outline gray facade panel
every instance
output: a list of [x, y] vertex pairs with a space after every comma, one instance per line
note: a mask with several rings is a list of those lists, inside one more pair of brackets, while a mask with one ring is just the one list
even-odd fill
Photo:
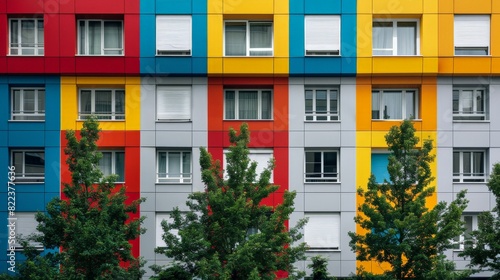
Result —
[[305, 212], [340, 212], [340, 208], [341, 198], [340, 193], [305, 193]]
[[328, 148], [339, 147], [341, 143], [340, 138], [340, 131], [326, 130], [320, 131], [316, 130], [312, 131], [313, 130], [309, 130], [305, 132], [305, 147], [323, 147]]
[[170, 212], [175, 207], [179, 207], [180, 211], [185, 211], [189, 210], [185, 203], [187, 200], [190, 192], [187, 192], [183, 193], [157, 193], [156, 196], [155, 200], [156, 206], [156, 211], [159, 212]]
[[490, 143], [490, 138], [489, 131], [454, 131], [453, 136], [453, 141], [454, 147], [473, 148], [484, 148], [489, 147]]
[[155, 136], [156, 140], [157, 147], [180, 147], [178, 148], [185, 147], [191, 149], [192, 145], [192, 135], [191, 131], [182, 131], [169, 130], [165, 131], [157, 131]]
[[156, 170], [156, 150], [153, 148], [148, 148], [142, 147], [140, 153], [141, 151], [141, 169], [140, 173], [141, 177], [140, 176], [141, 186], [141, 193], [151, 193], [155, 192]]
[[296, 191], [300, 193], [304, 193], [304, 148], [299, 148], [291, 147], [289, 150], [289, 163], [290, 161], [289, 168], [289, 189], [292, 191]]
[[149, 78], [141, 78], [141, 122], [140, 120], [141, 127], [141, 131], [145, 130], [146, 131], [151, 131], [155, 129], [154, 124], [155, 126], [156, 114], [156, 88], [154, 84], [148, 84], [147, 82], [152, 80]]

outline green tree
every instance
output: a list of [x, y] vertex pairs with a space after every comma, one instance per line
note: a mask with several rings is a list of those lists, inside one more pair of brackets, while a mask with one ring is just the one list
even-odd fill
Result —
[[465, 248], [462, 256], [466, 256], [470, 257], [470, 262], [471, 266], [478, 266], [480, 269], [487, 268], [494, 272], [492, 279], [500, 279], [500, 162], [493, 165], [493, 170], [488, 183], [488, 189], [492, 192], [496, 199], [496, 206], [492, 209], [494, 210], [481, 213], [478, 218], [478, 229], [472, 233], [472, 238], [467, 240], [466, 239]]
[[[65, 153], [68, 157], [66, 162], [71, 173], [71, 183], [65, 183], [63, 190], [64, 199], [54, 198], [47, 205], [46, 213], [37, 212], [36, 219], [39, 223], [37, 229], [41, 234], [35, 240], [41, 242], [45, 248], [60, 248], [60, 251], [49, 253], [43, 256], [28, 248], [27, 255], [28, 259], [20, 269], [20, 278], [27, 279], [140, 279], [144, 273], [142, 260], [136, 258], [132, 255], [130, 240], [134, 240], [145, 230], [140, 227], [145, 217], [130, 219], [130, 213], [137, 213], [139, 205], [145, 199], [139, 199], [130, 203], [126, 202], [128, 197], [125, 192], [125, 187], [117, 188], [114, 183], [117, 178], [116, 174], [104, 177], [98, 166], [102, 155], [98, 150], [97, 142], [100, 131], [98, 122], [94, 117], [85, 121], [78, 140], [74, 131], [68, 131], [65, 136], [68, 142]], [[54, 265], [59, 272], [54, 274]]]
[[311, 258], [312, 263], [307, 265], [307, 267], [312, 269], [312, 274], [311, 276], [306, 278], [306, 279], [313, 280], [334, 280], [335, 278], [330, 276], [327, 269], [328, 260], [327, 258], [320, 255]]
[[[248, 145], [250, 137], [247, 124], [242, 124], [239, 135], [232, 128], [229, 133], [231, 145], [227, 154], [226, 179], [220, 165], [220, 161], [214, 161], [206, 149], [201, 148], [200, 164], [202, 171], [202, 180], [205, 185], [205, 191], [192, 193], [187, 202], [190, 211], [183, 213], [176, 207], [171, 214], [172, 222], [163, 221], [162, 225], [164, 232], [165, 248], [156, 248], [155, 251], [175, 260], [173, 264], [167, 267], [151, 266], [157, 274], [156, 279], [172, 279], [171, 274], [183, 275], [181, 279], [190, 279], [197, 277], [204, 279], [275, 279], [278, 271], [288, 272], [289, 278], [303, 277], [304, 273], [296, 270], [293, 265], [297, 261], [303, 259], [306, 248], [304, 242], [294, 246], [302, 237], [299, 231], [305, 224], [306, 220], [300, 220], [296, 226], [287, 230], [286, 224], [293, 210], [294, 192], [284, 192], [283, 203], [273, 207], [262, 205], [263, 200], [279, 188], [270, 183], [274, 161], [270, 162], [267, 168], [258, 176], [256, 172], [257, 163], [250, 161]], [[172, 231], [178, 229], [178, 236]]]
[[[388, 158], [388, 171], [390, 179], [382, 184], [377, 183], [375, 176], [371, 174], [366, 191], [358, 188], [358, 195], [364, 200], [358, 207], [359, 214], [355, 217], [355, 222], [365, 231], [360, 233], [348, 232], [351, 238], [350, 245], [352, 250], [357, 253], [357, 260], [391, 264], [391, 268], [383, 274], [393, 279], [428, 279], [428, 272], [434, 270], [440, 263], [442, 253], [453, 246], [452, 239], [464, 232], [461, 216], [468, 203], [465, 197], [465, 192], [459, 193], [456, 199], [448, 205], [444, 202], [440, 202], [431, 209], [426, 208], [426, 199], [432, 195], [435, 189], [428, 186], [433, 180], [430, 164], [435, 158], [431, 153], [433, 148], [431, 140], [425, 140], [420, 148], [418, 148], [419, 138], [415, 136], [415, 129], [411, 121], [405, 120], [398, 126], [393, 126], [385, 137], [390, 154]], [[456, 275], [453, 271], [449, 271], [449, 277], [440, 279], [455, 279]]]

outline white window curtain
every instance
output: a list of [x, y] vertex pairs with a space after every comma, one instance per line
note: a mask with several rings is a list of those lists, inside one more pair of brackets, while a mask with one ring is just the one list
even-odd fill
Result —
[[225, 27], [225, 54], [229, 56], [246, 56], [246, 22], [226, 22]]
[[157, 86], [157, 120], [191, 120], [191, 87], [181, 86]]
[[242, 119], [258, 119], [258, 95], [257, 91], [239, 91], [239, 96], [238, 94], [239, 100], [239, 118]]
[[[36, 228], [38, 226], [38, 222], [35, 219], [35, 213], [31, 212], [16, 212], [13, 218], [17, 218], [15, 231], [18, 238], [21, 237], [26, 238], [30, 235], [39, 233]], [[39, 242], [30, 242], [30, 246], [31, 245], [38, 248], [42, 248], [44, 246]], [[19, 248], [23, 246], [18, 242], [21, 240], [16, 239], [15, 247]]]
[[384, 91], [383, 93], [384, 115], [384, 119], [402, 119], [402, 95], [401, 91]]
[[104, 54], [122, 54], [122, 21], [104, 21]]
[[373, 55], [393, 55], [393, 22], [373, 22]]
[[340, 245], [340, 213], [306, 213], [304, 216], [310, 219], [304, 228], [304, 235], [305, 241], [311, 249], [339, 249]]
[[112, 153], [110, 152], [102, 152], [102, 157], [99, 162], [99, 167], [104, 176], [108, 176], [112, 174]]
[[455, 25], [454, 28], [455, 47], [489, 47], [490, 41], [490, 15], [455, 15], [454, 22]]
[[118, 55], [123, 54], [123, 21], [95, 20], [79, 20], [78, 24], [79, 32], [79, 54], [88, 55]]
[[397, 22], [397, 55], [416, 55], [416, 22]]
[[[101, 21], [89, 21], [88, 24], [88, 34], [86, 35], [84, 34], [88, 40], [88, 54], [95, 54], [100, 55], [101, 53]], [[85, 20], [81, 23], [85, 24]]]
[[272, 23], [265, 22], [267, 23], [249, 23], [250, 27], [250, 56], [269, 55], [273, 54], [271, 50], [272, 48]]
[[181, 15], [165, 15], [156, 17], [156, 44], [157, 54], [191, 54], [192, 40], [192, 20], [191, 16]]
[[319, 51], [340, 52], [340, 16], [334, 15], [330, 16], [308, 15], [305, 18], [305, 41], [306, 55], [308, 51]]

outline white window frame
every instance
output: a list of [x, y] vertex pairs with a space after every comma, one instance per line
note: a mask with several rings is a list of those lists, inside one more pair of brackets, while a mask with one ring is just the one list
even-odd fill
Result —
[[156, 15], [156, 56], [191, 56], [192, 52], [192, 15]]
[[[250, 160], [249, 167], [252, 162], [257, 162], [256, 173], [256, 181], [258, 181], [262, 172], [267, 168], [270, 160], [274, 158], [273, 149], [257, 148], [250, 148], [248, 156]], [[226, 155], [231, 151], [228, 149], [224, 149], [223, 154], [223, 159], [224, 177], [227, 181], [228, 176], [226, 171], [227, 161]], [[271, 171], [270, 183], [274, 183], [274, 170]]]
[[[484, 87], [453, 87], [453, 120], [479, 120], [483, 121], [487, 119], [488, 109], [489, 104], [488, 99], [488, 90]], [[477, 95], [482, 95], [482, 103], [483, 111], [476, 110], [479, 102], [477, 99]], [[468, 91], [472, 92], [472, 96], [468, 102], [463, 95], [464, 91]], [[469, 102], [471, 103], [472, 111], [468, 112], [463, 111], [464, 106]], [[456, 93], [458, 96], [458, 111], [455, 108]]]
[[456, 56], [485, 56], [490, 54], [491, 34], [491, 20], [490, 15], [454, 15], [454, 51]]
[[341, 26], [341, 20], [340, 15], [306, 15], [304, 20], [305, 54], [307, 56], [340, 56]]
[[[15, 212], [15, 216], [11, 216], [7, 219], [16, 219], [15, 222], [16, 243], [12, 245], [14, 245], [15, 251], [24, 251], [24, 248], [19, 241], [20, 241], [20, 237], [24, 238], [28, 238], [32, 234], [41, 234], [37, 229], [38, 223], [35, 218], [36, 212]], [[38, 250], [43, 250], [43, 243], [39, 242], [30, 241], [29, 244]], [[9, 247], [13, 246], [9, 244]]]
[[[87, 56], [124, 56], [124, 24], [123, 20], [113, 20], [91, 19], [83, 19], [81, 20], [77, 20], [78, 38], [77, 43], [77, 49], [78, 55]], [[118, 44], [122, 47], [116, 48], [105, 48], [105, 38], [104, 25], [108, 22], [119, 22], [121, 25], [121, 42]], [[100, 36], [100, 40], [101, 44], [100, 49], [100, 53], [90, 54], [89, 45], [89, 40], [88, 34], [89, 26], [89, 22], [100, 22]], [[82, 49], [82, 41], [81, 43], [82, 35], [83, 31], [85, 35], [84, 49]], [[84, 29], [82, 32], [80, 24], [82, 22], [84, 22]]]
[[[22, 170], [16, 167], [15, 174], [15, 182], [20, 183], [44, 183], [45, 179], [45, 151], [42, 149], [13, 149], [10, 153], [10, 165], [15, 167], [14, 156], [15, 153], [22, 153]], [[38, 173], [34, 172], [26, 173], [27, 160], [26, 156], [31, 153], [43, 154], [40, 156], [43, 157], [44, 164], [43, 167], [43, 173]]]
[[[11, 120], [18, 121], [44, 121], [45, 117], [46, 95], [45, 88], [41, 87], [15, 87], [11, 89]], [[25, 91], [32, 90], [34, 91], [34, 111], [25, 111]], [[19, 94], [19, 100], [20, 106], [19, 111], [15, 110], [15, 105], [14, 103], [16, 94]], [[42, 102], [43, 108], [40, 108], [39, 100], [41, 95], [43, 95]]]
[[174, 86], [158, 85], [156, 88], [156, 117], [158, 121], [190, 121], [192, 116], [192, 88], [189, 86]]
[[[486, 150], [482, 149], [453, 149], [453, 182], [456, 183], [486, 182], [487, 176], [487, 154]], [[480, 167], [485, 172], [481, 173], [474, 173], [474, 169], [476, 168], [476, 164], [474, 162], [474, 153], [481, 153], [483, 160]], [[468, 153], [470, 157], [469, 162], [471, 170], [471, 173], [464, 173], [464, 154]], [[458, 159], [459, 169], [456, 173], [455, 166], [455, 158], [458, 153]]]
[[116, 173], [117, 169], [116, 161], [117, 159], [117, 154], [123, 154], [123, 180], [122, 180], [118, 177], [116, 182], [114, 183], [123, 183], [125, 182], [126, 174], [125, 151], [123, 150], [99, 150], [103, 155], [104, 158], [104, 154], [111, 154], [111, 164], [110, 168], [111, 172], [110, 174], [105, 174], [101, 168], [101, 163], [102, 159], [100, 160], [98, 168], [100, 169], [104, 176], [108, 176], [112, 174], [119, 175]]
[[[175, 184], [184, 183], [192, 183], [192, 178], [193, 162], [192, 164], [193, 155], [192, 151], [188, 150], [161, 149], [158, 149], [156, 155], [157, 161], [156, 172], [156, 183], [166, 184], [171, 183]], [[179, 160], [180, 168], [180, 176], [175, 176], [169, 175], [169, 163], [170, 157], [168, 156], [172, 153], [180, 153], [180, 162]], [[166, 158], [165, 167], [165, 172], [161, 172], [160, 167], [160, 154], [165, 154], [165, 160]], [[189, 170], [184, 170], [184, 155], [189, 155]]]
[[[413, 101], [413, 110], [416, 116], [412, 116], [414, 120], [419, 118], [419, 101], [420, 97], [419, 90], [415, 88], [407, 89], [393, 88], [395, 89], [389, 88], [385, 88], [383, 89], [372, 89], [372, 120], [400, 120], [408, 118], [407, 115], [408, 114], [407, 109], [408, 95], [408, 93], [414, 92]], [[401, 114], [402, 118], [392, 118], [386, 113], [385, 106], [383, 99], [384, 93], [394, 92], [399, 91], [401, 94]], [[375, 102], [376, 102], [373, 98], [374, 93], [378, 93], [378, 101], [379, 106], [378, 110], [374, 110]], [[374, 119], [374, 111], [378, 111], [379, 117]]]
[[[225, 20], [224, 23], [224, 56], [231, 57], [237, 57], [243, 55], [228, 55], [226, 51], [226, 23], [245, 23], [246, 29], [246, 36], [245, 40], [246, 46], [245, 45], [246, 54], [242, 56], [260, 57], [261, 56], [265, 57], [269, 57], [274, 55], [274, 25], [273, 21], [265, 21], [267, 20], [260, 21], [238, 20]], [[251, 44], [250, 39], [250, 26], [253, 24], [271, 24], [271, 48], [251, 48], [250, 45]], [[252, 52], [261, 52], [263, 53], [270, 52], [270, 54], [252, 54]]]
[[[155, 243], [156, 247], [165, 248], [166, 244], [162, 237], [164, 233], [163, 229], [161, 225], [162, 221], [165, 220], [169, 223], [171, 223], [174, 221], [170, 216], [171, 212], [157, 212], [155, 215], [155, 233], [156, 231], [155, 238], [156, 242]], [[180, 238], [179, 231], [180, 230], [174, 229], [169, 232], [173, 234], [177, 237]]]
[[[125, 89], [97, 88], [80, 88], [78, 93], [78, 97], [79, 111], [78, 116], [79, 120], [85, 120], [91, 116], [95, 116], [99, 119], [105, 121], [113, 120], [114, 121], [124, 121], [125, 119], [126, 100]], [[111, 94], [111, 111], [104, 113], [96, 113], [96, 91], [109, 91]], [[83, 91], [90, 91], [91, 97], [91, 106], [90, 113], [85, 113], [82, 109], [83, 104], [81, 96]], [[123, 113], [117, 113], [116, 111], [117, 101], [116, 94], [123, 92], [124, 97], [123, 98]]]
[[[307, 110], [307, 107], [305, 109], [305, 121], [336, 121], [340, 120], [340, 90], [338, 87], [324, 88], [319, 87], [315, 88], [305, 88], [305, 106], [307, 106], [308, 95], [309, 90], [312, 94], [312, 111]], [[322, 112], [317, 111], [317, 107], [318, 99], [317, 97], [318, 91], [326, 91], [326, 103], [327, 107], [326, 111]], [[332, 107], [332, 102], [336, 102], [336, 112]], [[336, 100], [331, 100], [333, 93], [337, 96]]]
[[[375, 36], [373, 33], [373, 41], [372, 46], [373, 56], [416, 56], [420, 55], [420, 19], [374, 19], [372, 25], [376, 23], [392, 23], [392, 48], [388, 49], [376, 49], [374, 45], [375, 40]], [[416, 27], [415, 33], [415, 54], [406, 55], [398, 54], [398, 43], [397, 24], [400, 23], [415, 23]], [[375, 54], [376, 50], [385, 51], [391, 51], [391, 54]]]
[[339, 212], [307, 212], [303, 215], [309, 219], [307, 224], [304, 227], [304, 241], [307, 243], [309, 251], [335, 251], [340, 250], [340, 221], [341, 217]]
[[[466, 229], [464, 234], [461, 235], [453, 239], [454, 247], [454, 251], [462, 251], [465, 249], [465, 245], [466, 239], [470, 238], [470, 234], [474, 231], [478, 229], [478, 222], [479, 214], [477, 213], [464, 213], [461, 217], [461, 221], [465, 223], [464, 225]], [[471, 221], [471, 228], [468, 228], [465, 220], [467, 216]], [[465, 236], [468, 235], [467, 237]]]
[[[274, 97], [273, 90], [269, 89], [226, 89], [224, 92], [224, 120], [264, 120], [269, 121], [273, 120], [273, 111]], [[258, 97], [257, 118], [252, 119], [240, 118], [239, 113], [240, 109], [239, 94], [244, 91], [257, 91]], [[234, 92], [234, 118], [228, 118], [227, 113], [228, 108], [227, 103], [227, 96], [228, 92]], [[270, 92], [271, 100], [269, 106], [270, 113], [269, 111], [269, 118], [264, 118], [264, 114], [263, 99], [263, 92]]]
[[[339, 182], [340, 159], [339, 150], [337, 149], [306, 149], [304, 156], [304, 183], [326, 183]], [[321, 167], [321, 171], [319, 172], [307, 173], [307, 166], [309, 162], [307, 160], [307, 153], [320, 153], [321, 155], [320, 163]], [[325, 172], [325, 153], [334, 153], [336, 160], [336, 169], [333, 174]], [[313, 161], [312, 164], [316, 164], [316, 161]], [[317, 174], [320, 177], [316, 177]]]
[[[43, 18], [10, 18], [9, 21], [9, 55], [30, 56], [40, 56], [44, 55], [44, 22]], [[27, 21], [33, 21], [34, 25], [33, 29], [34, 37], [34, 43], [27, 43], [23, 42], [22, 33], [22, 23]], [[14, 34], [13, 25], [15, 23], [17, 23], [18, 29], [16, 34]], [[32, 54], [28, 54], [22, 53], [25, 51], [33, 52]], [[13, 37], [16, 37], [17, 43], [13, 43]], [[42, 28], [41, 33], [42, 36], [39, 36], [39, 29]]]

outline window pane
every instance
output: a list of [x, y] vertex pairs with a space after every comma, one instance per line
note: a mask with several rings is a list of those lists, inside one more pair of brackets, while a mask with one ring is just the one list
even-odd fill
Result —
[[226, 22], [225, 27], [225, 54], [232, 56], [246, 56], [246, 23], [242, 22]]
[[98, 118], [104, 118], [109, 120], [110, 116], [101, 116], [103, 115], [107, 115], [111, 114], [112, 110], [111, 111], [112, 105], [112, 94], [110, 90], [96, 90], [95, 93], [95, 112], [98, 116]]
[[270, 23], [250, 23], [250, 48], [271, 48], [272, 46], [272, 24]]
[[44, 172], [45, 161], [43, 152], [31, 152], [27, 151], [26, 153], [25, 151], [25, 175], [28, 176], [38, 177], [43, 176]]
[[469, 152], [463, 152], [462, 157], [463, 155], [463, 174], [466, 175], [470, 176], [471, 174], [471, 153]]
[[164, 152], [159, 152], [158, 155], [158, 176], [161, 177], [165, 177], [167, 172], [166, 165], [167, 159], [166, 154], [168, 153]]
[[[312, 114], [314, 113], [313, 104], [313, 91], [311, 90], [306, 90], [305, 93], [305, 111], [306, 115], [308, 114]], [[313, 116], [306, 116], [306, 120], [313, 120]]]
[[21, 38], [22, 46], [25, 47], [34, 47], [35, 39], [35, 21], [33, 20], [21, 20]]
[[373, 55], [392, 55], [393, 53], [392, 49], [393, 31], [393, 26], [392, 22], [373, 22]]
[[462, 105], [462, 109], [461, 111], [465, 113], [469, 113], [472, 112], [473, 108], [473, 102], [472, 98], [473, 94], [472, 90], [462, 90], [460, 94], [460, 97]]
[[37, 42], [38, 40], [39, 47], [43, 47], [44, 41], [44, 24], [43, 20], [37, 20]]
[[322, 167], [322, 158], [321, 160], [322, 153], [320, 152], [306, 152], [306, 177], [321, 177]]
[[124, 162], [125, 158], [124, 156], [124, 152], [115, 152], [115, 167], [114, 174], [118, 175], [117, 182], [124, 182]]
[[338, 91], [336, 90], [331, 90], [330, 93], [330, 112], [333, 114], [338, 114]]
[[325, 152], [323, 153], [324, 157], [324, 176], [327, 177], [336, 177], [337, 169], [337, 156], [335, 152]]
[[460, 175], [460, 153], [458, 152], [453, 152], [453, 172], [454, 176], [456, 176]]
[[235, 119], [235, 92], [233, 91], [226, 91], [225, 96], [225, 118], [228, 119]]
[[122, 23], [119, 21], [105, 21], [104, 24], [104, 54], [121, 54], [122, 42]]
[[484, 174], [484, 153], [482, 152], [473, 152], [473, 160], [474, 171], [473, 169], [474, 174], [472, 175], [477, 176], [483, 176]]
[[484, 113], [484, 91], [482, 90], [478, 90], [474, 91], [474, 98], [476, 106], [475, 107], [475, 112], [480, 114]]
[[180, 177], [181, 171], [180, 169], [181, 165], [181, 161], [180, 163], [181, 157], [181, 153], [179, 152], [169, 152], [168, 155], [168, 176], [171, 177]]
[[19, 90], [13, 90], [13, 107], [14, 113], [19, 113], [21, 109], [21, 98], [22, 92]]
[[35, 109], [35, 91], [32, 89], [25, 89], [24, 92], [24, 113], [33, 113]]
[[115, 93], [115, 114], [118, 115], [114, 118], [117, 119], [124, 119], [125, 103], [125, 92], [122, 90], [116, 90]]
[[380, 119], [380, 107], [379, 92], [377, 91], [373, 91], [372, 94], [372, 119]]
[[471, 216], [464, 216], [465, 228], [465, 238], [470, 238], [473, 230], [473, 217]]
[[15, 168], [15, 172], [17, 173], [24, 174], [25, 172], [24, 167], [23, 169], [24, 161], [24, 153], [22, 152], [13, 152], [13, 160], [12, 164]]
[[397, 42], [398, 46], [397, 55], [416, 55], [416, 44], [415, 40], [416, 36], [416, 22], [397, 22]]
[[459, 108], [459, 90], [453, 90], [453, 111], [454, 113], [458, 113], [460, 111]]
[[409, 119], [412, 118], [417, 118], [416, 111], [415, 113], [416, 97], [416, 92], [414, 91], [407, 91], [406, 94], [406, 114], [405, 118]]
[[238, 96], [239, 108], [239, 119], [258, 119], [258, 92], [256, 91], [239, 91]]
[[92, 112], [91, 93], [91, 91], [89, 90], [81, 90], [80, 95], [80, 102], [81, 102], [80, 106], [80, 110], [81, 114], [91, 114]]
[[316, 114], [319, 115], [326, 115], [324, 116], [317, 116], [317, 120], [327, 120], [327, 115], [326, 117], [327, 111], [327, 90], [317, 90], [316, 93]]
[[190, 177], [191, 171], [191, 153], [189, 152], [184, 152], [182, 153], [183, 159], [182, 157], [183, 166], [183, 170], [182, 170], [184, 178], [185, 177]]
[[399, 91], [384, 91], [383, 94], [384, 115], [383, 119], [402, 119], [402, 93]]
[[102, 152], [102, 157], [99, 162], [99, 167], [104, 176], [108, 176], [112, 174], [112, 153], [110, 152]]
[[44, 113], [45, 111], [45, 90], [38, 90], [38, 113]]
[[272, 95], [270, 91], [262, 91], [261, 95], [262, 95], [262, 119], [272, 119], [271, 112], [272, 114]]
[[12, 20], [11, 23], [11, 41], [12, 47], [20, 47], [18, 46], [19, 40], [18, 41], [19, 32], [19, 24], [18, 20]]
[[79, 54], [86, 54], [86, 39], [88, 35], [86, 34], [88, 33], [85, 26], [86, 21], [79, 21], [79, 43]]
[[89, 21], [88, 24], [88, 35], [87, 33], [88, 45], [89, 50], [88, 54], [95, 54], [99, 55], [102, 54], [101, 39], [101, 22], [99, 21]]

